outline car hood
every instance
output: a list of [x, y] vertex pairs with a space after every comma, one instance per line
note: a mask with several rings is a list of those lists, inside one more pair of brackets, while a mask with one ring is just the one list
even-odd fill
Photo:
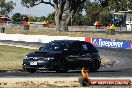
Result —
[[54, 56], [62, 54], [62, 52], [60, 51], [35, 51], [30, 53], [26, 56], [31, 57], [44, 57], [49, 56], [47, 57], [52, 56], [53, 57]]

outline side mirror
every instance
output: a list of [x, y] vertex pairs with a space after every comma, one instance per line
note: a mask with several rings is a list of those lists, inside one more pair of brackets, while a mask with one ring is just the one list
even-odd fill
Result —
[[39, 50], [41, 51], [43, 47], [40, 47]]

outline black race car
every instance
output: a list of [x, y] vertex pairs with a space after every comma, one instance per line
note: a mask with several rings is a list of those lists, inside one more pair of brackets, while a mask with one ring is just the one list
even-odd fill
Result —
[[23, 69], [31, 73], [37, 72], [35, 71], [38, 70], [46, 70], [60, 72], [67, 72], [68, 70], [81, 69], [83, 67], [91, 72], [97, 71], [100, 67], [100, 64], [101, 62], [98, 50], [90, 43], [89, 42], [74, 40], [56, 40], [41, 46], [38, 51], [35, 51], [28, 54], [23, 58], [23, 63], [22, 65]]

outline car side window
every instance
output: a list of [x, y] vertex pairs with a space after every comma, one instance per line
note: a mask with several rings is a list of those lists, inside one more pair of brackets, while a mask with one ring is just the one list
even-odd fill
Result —
[[93, 45], [93, 44], [86, 42], [82, 42], [82, 46], [81, 44], [82, 48], [81, 51], [81, 55], [91, 53], [97, 53], [98, 51]]
[[71, 44], [69, 49], [70, 53], [70, 54], [75, 55], [80, 55], [81, 51], [81, 48], [79, 42], [75, 42]]
[[85, 52], [86, 51], [88, 50], [87, 45], [88, 44], [82, 44], [82, 48]]
[[81, 54], [87, 54], [89, 50], [89, 49], [86, 43], [82, 43], [81, 46]]

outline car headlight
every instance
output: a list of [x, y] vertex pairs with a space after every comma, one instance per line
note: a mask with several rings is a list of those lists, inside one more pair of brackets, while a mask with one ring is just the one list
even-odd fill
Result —
[[53, 57], [45, 57], [44, 60], [53, 60], [55, 58]]
[[30, 59], [26, 56], [24, 57], [22, 58], [24, 59]]

